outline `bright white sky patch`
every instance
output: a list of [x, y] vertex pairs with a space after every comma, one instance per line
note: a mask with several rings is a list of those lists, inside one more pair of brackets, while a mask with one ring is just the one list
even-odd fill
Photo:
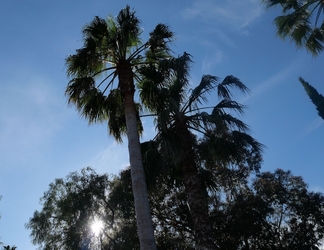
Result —
[[103, 228], [103, 222], [100, 220], [95, 220], [91, 225], [91, 229], [96, 236], [98, 236]]

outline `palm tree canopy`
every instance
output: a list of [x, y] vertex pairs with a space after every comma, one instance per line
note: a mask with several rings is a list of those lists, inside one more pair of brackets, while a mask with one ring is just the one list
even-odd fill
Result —
[[[164, 144], [163, 149], [168, 150], [167, 155], [173, 156], [178, 160], [181, 149], [179, 134], [179, 126], [183, 126], [191, 131], [193, 136], [199, 134], [210, 138], [217, 137], [230, 131], [234, 132], [231, 138], [235, 138], [235, 143], [239, 143], [242, 145], [253, 145], [256, 151], [261, 151], [263, 146], [246, 133], [250, 130], [247, 125], [239, 119], [232, 115], [234, 113], [243, 114], [245, 106], [238, 103], [232, 99], [233, 94], [231, 90], [236, 89], [244, 93], [248, 93], [249, 89], [237, 78], [231, 75], [227, 76], [222, 80], [216, 76], [208, 75], [203, 75], [200, 82], [195, 88], [191, 89], [189, 80], [189, 72], [191, 60], [191, 54], [186, 53], [172, 60], [168, 60], [168, 68], [173, 69], [169, 76], [165, 78], [158, 78], [155, 71], [140, 71], [145, 75], [144, 80], [139, 85], [141, 99], [151, 113], [156, 113], [155, 122], [158, 133], [156, 139]], [[208, 97], [214, 90], [221, 100], [215, 106], [201, 106], [208, 103]]]
[[[115, 18], [111, 16], [105, 20], [97, 16], [88, 24], [83, 29], [83, 39], [84, 43], [82, 48], [77, 50], [74, 55], [70, 55], [66, 58], [67, 74], [71, 79], [66, 89], [66, 93], [69, 103], [73, 103], [82, 116], [86, 118], [90, 123], [108, 121], [108, 125], [109, 131], [117, 140], [121, 141], [121, 135], [125, 134], [126, 130], [122, 97], [125, 92], [135, 92], [133, 79], [140, 80], [140, 76], [137, 73], [140, 68], [152, 65], [161, 59], [170, 57], [168, 45], [172, 40], [173, 34], [165, 24], [158, 24], [150, 34], [147, 42], [143, 43], [140, 39], [142, 32], [141, 23], [129, 6], [126, 6], [126, 8], [120, 11], [119, 15]], [[127, 74], [122, 74], [129, 82], [127, 86], [120, 86], [120, 80], [116, 88], [112, 87], [116, 78], [126, 67], [128, 67], [132, 70]], [[139, 130], [141, 131], [142, 127], [138, 116]], [[139, 112], [141, 106], [137, 105], [137, 111]]]
[[324, 48], [324, 22], [323, 18], [324, 10], [324, 2], [321, 0], [308, 0], [310, 1], [302, 0], [261, 0], [266, 6], [268, 8], [280, 5], [279, 6], [282, 8], [282, 15], [275, 18], [274, 22], [277, 28], [277, 34], [283, 38], [290, 37], [293, 42], [299, 47], [305, 47], [309, 52], [315, 56], [322, 52]]

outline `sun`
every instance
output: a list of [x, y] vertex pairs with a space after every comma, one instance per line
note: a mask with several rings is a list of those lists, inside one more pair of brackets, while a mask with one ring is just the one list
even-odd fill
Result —
[[100, 234], [101, 230], [103, 227], [103, 222], [99, 220], [95, 220], [91, 225], [91, 229], [96, 236], [98, 236]]

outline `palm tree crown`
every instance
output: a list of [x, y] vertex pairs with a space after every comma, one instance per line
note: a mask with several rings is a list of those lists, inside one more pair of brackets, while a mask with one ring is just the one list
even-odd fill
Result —
[[[110, 126], [108, 126], [109, 132], [118, 140], [122, 140], [121, 135], [126, 133], [126, 129], [123, 114], [123, 95], [127, 93], [134, 94], [135, 90], [134, 79], [139, 81], [138, 70], [141, 66], [152, 65], [161, 59], [170, 57], [168, 43], [172, 40], [173, 34], [165, 24], [158, 24], [150, 34], [148, 41], [144, 43], [141, 42], [140, 37], [142, 30], [140, 27], [140, 20], [135, 16], [135, 12], [130, 10], [129, 5], [125, 9], [121, 10], [116, 19], [112, 17], [107, 18], [107, 20], [97, 17], [90, 23], [84, 27], [83, 34], [84, 46], [76, 51], [76, 54], [68, 56], [66, 60], [67, 70], [68, 76], [72, 78], [69, 83], [66, 89], [66, 94], [70, 103], [75, 104], [81, 115], [88, 119], [90, 123], [108, 121]], [[117, 77], [119, 77], [117, 88], [113, 89], [113, 84]]]

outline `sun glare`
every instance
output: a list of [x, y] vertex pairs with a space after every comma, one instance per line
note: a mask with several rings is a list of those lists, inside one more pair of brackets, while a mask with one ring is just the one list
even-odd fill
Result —
[[98, 220], [97, 220], [93, 222], [91, 226], [91, 229], [96, 236], [98, 236], [100, 232], [103, 227], [103, 225], [102, 221]]

